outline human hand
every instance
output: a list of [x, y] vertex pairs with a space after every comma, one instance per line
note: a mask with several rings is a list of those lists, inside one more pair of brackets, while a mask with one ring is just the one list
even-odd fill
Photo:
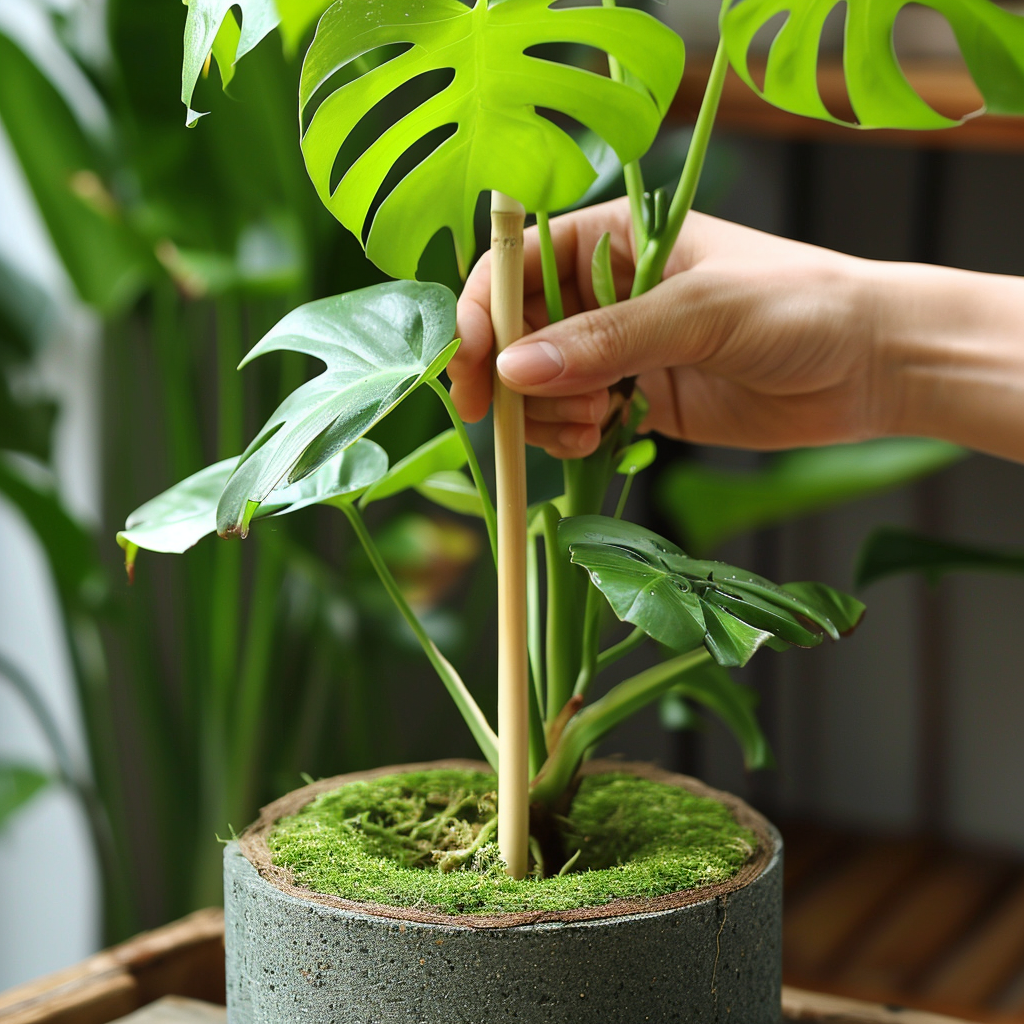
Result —
[[[603, 232], [610, 231], [612, 264], [618, 297], [628, 296], [634, 263], [628, 203], [623, 199], [560, 217], [550, 222], [567, 320], [548, 326], [536, 228], [525, 236], [525, 337], [499, 356], [498, 370], [506, 385], [526, 395], [527, 440], [559, 458], [581, 457], [596, 449], [609, 407], [609, 387], [624, 377], [635, 376], [651, 407], [643, 428], [699, 443], [769, 449], [852, 441], [884, 432], [894, 392], [879, 364], [879, 303], [875, 264], [692, 213], [668, 262], [663, 282], [643, 296], [599, 310], [593, 293], [590, 268], [593, 251]], [[488, 409], [492, 389], [489, 256], [485, 255], [471, 273], [459, 302], [458, 329], [463, 343], [449, 366], [453, 399], [464, 420], [477, 421]]]

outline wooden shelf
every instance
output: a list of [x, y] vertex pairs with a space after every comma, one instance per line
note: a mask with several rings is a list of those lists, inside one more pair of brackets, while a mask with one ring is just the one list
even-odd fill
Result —
[[[1024, 118], [978, 115], [959, 127], [945, 130], [920, 131], [860, 130], [787, 113], [763, 101], [730, 69], [718, 116], [719, 129], [732, 133], [779, 140], [977, 152], [1024, 152]], [[964, 67], [936, 59], [905, 64], [905, 73], [924, 98], [943, 114], [959, 117], [981, 107], [981, 97]], [[689, 58], [681, 86], [670, 115], [678, 121], [691, 122], [696, 118], [711, 65], [710, 59], [699, 55]], [[837, 116], [853, 120], [839, 60], [825, 60], [819, 68], [819, 87], [824, 104]], [[750, 69], [755, 81], [763, 81], [763, 67], [752, 64]]]

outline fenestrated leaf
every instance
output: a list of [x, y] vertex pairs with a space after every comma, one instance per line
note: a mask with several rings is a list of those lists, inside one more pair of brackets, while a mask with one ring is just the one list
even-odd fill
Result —
[[[846, 88], [859, 127], [925, 129], [949, 127], [960, 122], [939, 114], [922, 99], [903, 74], [893, 43], [893, 29], [900, 11], [914, 1], [941, 13], [952, 29], [962, 56], [991, 114], [1024, 114], [1024, 19], [987, 0], [847, 0], [844, 60]], [[722, 7], [721, 32], [732, 66], [748, 85], [766, 100], [787, 111], [845, 124], [826, 108], [818, 89], [817, 72], [821, 35], [826, 17], [836, 5], [832, 0], [733, 0]], [[782, 12], [788, 17], [773, 35], [762, 90], [757, 86], [748, 68], [748, 51], [761, 29]]]
[[782, 522], [893, 488], [930, 474], [964, 457], [965, 450], [943, 441], [919, 438], [888, 438], [855, 444], [791, 451], [773, 457], [765, 467], [749, 472], [726, 471], [691, 462], [683, 462], [667, 469], [658, 487], [658, 503], [666, 516], [677, 522], [689, 548], [703, 552], [744, 531]]
[[1024, 574], [1024, 553], [966, 545], [925, 536], [906, 530], [887, 527], [876, 531], [869, 537], [860, 554], [856, 576], [857, 586], [864, 586], [893, 575], [908, 572], [922, 572], [930, 583], [935, 583], [945, 574], [953, 572], [988, 572]]
[[484, 505], [480, 494], [473, 481], [463, 472], [457, 471], [441, 471], [433, 474], [416, 487], [418, 493], [437, 504], [452, 511], [462, 514], [484, 517]]
[[28, 803], [51, 782], [51, 777], [34, 768], [10, 762], [0, 762], [0, 833], [14, 814]]
[[243, 532], [255, 508], [286, 478], [291, 482], [298, 481], [363, 435], [421, 383], [438, 375], [455, 352], [455, 295], [442, 285], [412, 282], [393, 282], [309, 303], [288, 314], [248, 353], [242, 365], [271, 351], [291, 350], [314, 356], [326, 363], [325, 371], [293, 392], [277, 409], [242, 456], [222, 495], [217, 512], [217, 530], [223, 535]]
[[[117, 534], [117, 540], [126, 553], [126, 561], [130, 572], [138, 549], [169, 553], [182, 553], [216, 530], [216, 509], [222, 492], [238, 461], [237, 456], [207, 467], [142, 505], [127, 518], [125, 530]], [[388, 459], [383, 448], [362, 438], [351, 447], [339, 453], [299, 482], [276, 489], [260, 507], [256, 517], [263, 518], [290, 513], [313, 504], [355, 499], [387, 471]]]
[[757, 720], [755, 712], [759, 699], [755, 691], [735, 681], [726, 669], [711, 661], [704, 661], [684, 674], [668, 696], [699, 703], [719, 717], [738, 741], [743, 752], [745, 765], [748, 771], [771, 767], [774, 761], [770, 748]]
[[863, 616], [866, 606], [854, 597], [818, 582], [792, 582], [783, 584], [783, 589], [793, 594], [809, 605], [816, 607], [831, 620], [841, 635], [847, 634], [856, 628]]
[[[412, 278], [427, 243], [445, 227], [452, 232], [460, 268], [467, 271], [474, 249], [474, 212], [480, 192], [495, 189], [515, 197], [531, 211], [552, 211], [573, 203], [594, 180], [597, 174], [572, 137], [536, 110], [544, 107], [570, 116], [608, 141], [624, 164], [647, 150], [681, 80], [683, 45], [674, 33], [641, 11], [610, 7], [551, 8], [553, 0], [478, 0], [472, 7], [455, 0], [339, 0], [324, 14], [304, 61], [299, 106], [309, 123], [301, 143], [307, 167], [323, 203], [360, 239], [375, 198], [400, 158], [423, 139], [437, 146], [387, 194], [373, 218], [366, 241], [367, 256], [392, 277]], [[340, 148], [363, 117], [395, 90], [425, 73], [454, 70], [452, 82], [374, 138], [336, 185], [332, 178]], [[526, 54], [527, 49], [546, 43], [575, 43], [605, 50], [636, 78], [630, 84]], [[334, 87], [314, 111], [312, 102], [332, 77], [372, 50], [407, 43], [407, 51]], [[437, 145], [437, 131], [451, 126], [455, 132]]]
[[449, 429], [431, 439], [394, 465], [384, 477], [366, 491], [360, 502], [361, 507], [419, 485], [435, 473], [462, 469], [467, 460], [466, 452], [455, 430]]
[[602, 516], [581, 516], [563, 520], [559, 525], [559, 541], [568, 547], [572, 561], [584, 567], [619, 618], [640, 627], [659, 642], [685, 653], [703, 644], [721, 665], [744, 665], [761, 646], [772, 639], [796, 646], [814, 646], [822, 640], [822, 631], [837, 639], [852, 615], [852, 609], [827, 587], [820, 593], [812, 587], [784, 589], [759, 576], [723, 563], [693, 559], [672, 543], [640, 527]]

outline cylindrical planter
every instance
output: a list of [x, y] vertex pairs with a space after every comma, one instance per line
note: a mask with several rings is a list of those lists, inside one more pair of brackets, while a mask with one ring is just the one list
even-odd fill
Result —
[[623, 900], [576, 911], [452, 917], [411, 909], [358, 903], [299, 889], [272, 863], [265, 837], [276, 820], [295, 813], [320, 794], [351, 781], [435, 767], [487, 769], [476, 762], [447, 762], [392, 767], [325, 780], [294, 792], [264, 809], [259, 820], [225, 850], [225, 892], [228, 1024], [535, 1024], [656, 1024], [729, 1021], [733, 1024], [778, 1024], [781, 1018], [782, 839], [773, 826], [736, 797], [712, 790], [696, 780], [644, 766], [618, 762], [591, 762], [586, 772], [631, 771], [720, 800], [759, 840], [757, 852], [729, 882], [643, 901]]

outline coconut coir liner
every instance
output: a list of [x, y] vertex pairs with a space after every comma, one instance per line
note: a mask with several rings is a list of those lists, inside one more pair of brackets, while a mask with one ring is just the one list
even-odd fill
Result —
[[349, 783], [393, 775], [440, 769], [491, 772], [490, 765], [474, 760], [454, 759], [431, 762], [391, 766], [324, 779], [291, 792], [262, 808], [258, 819], [244, 831], [238, 840], [241, 851], [265, 880], [289, 896], [346, 911], [402, 921], [490, 929], [551, 922], [574, 922], [672, 910], [722, 897], [748, 885], [762, 873], [775, 851], [775, 841], [766, 819], [735, 796], [711, 788], [695, 778], [664, 771], [649, 764], [606, 759], [589, 762], [580, 770], [583, 775], [625, 772], [647, 780], [672, 785], [725, 804], [738, 824], [754, 833], [758, 841], [757, 850], [729, 881], [645, 899], [622, 898], [597, 906], [558, 911], [541, 910], [494, 914], [449, 915], [413, 908], [358, 901], [318, 893], [295, 884], [291, 870], [274, 865], [266, 837], [279, 819], [294, 815], [320, 795]]

